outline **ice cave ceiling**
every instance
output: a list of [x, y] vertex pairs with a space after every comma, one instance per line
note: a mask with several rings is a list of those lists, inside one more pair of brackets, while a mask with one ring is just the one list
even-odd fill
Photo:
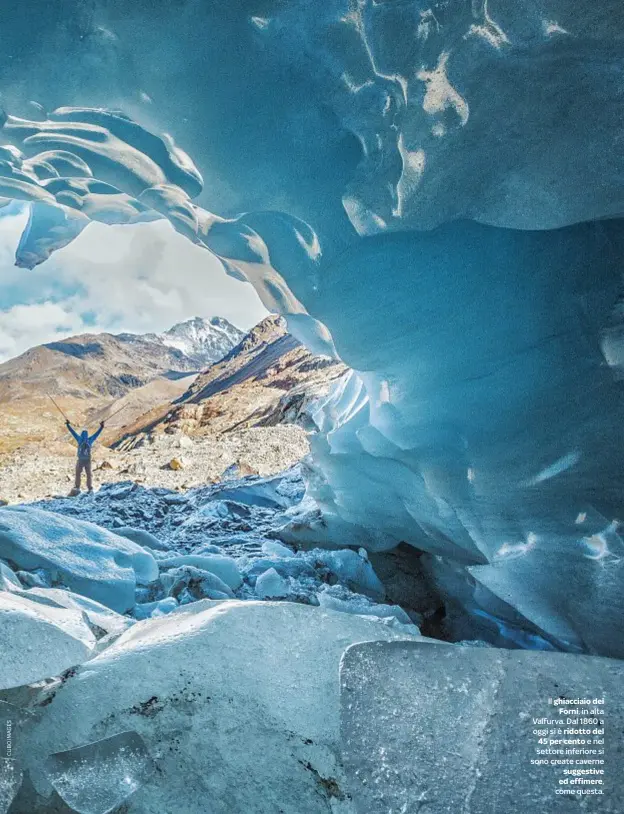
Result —
[[34, 202], [15, 260], [29, 269], [74, 238], [92, 220], [125, 224], [167, 216], [177, 230], [219, 256], [230, 273], [248, 278], [268, 307], [286, 315], [290, 330], [315, 350], [337, 353], [354, 371], [319, 409], [308, 479], [314, 505], [298, 521], [296, 534], [316, 540], [387, 550], [403, 540], [425, 551], [429, 569], [450, 598], [508, 632], [530, 631], [544, 646], [624, 656], [623, 555], [619, 518], [624, 518], [621, 278], [623, 253], [622, 123], [624, 9], [616, 0], [448, 0], [431, 5], [409, 0], [275, 0], [218, 3], [205, 0], [56, 0], [55, 4], [28, 0], [11, 11], [0, 32], [0, 87], [5, 115], [0, 150], [0, 194], [7, 211], [11, 199]]

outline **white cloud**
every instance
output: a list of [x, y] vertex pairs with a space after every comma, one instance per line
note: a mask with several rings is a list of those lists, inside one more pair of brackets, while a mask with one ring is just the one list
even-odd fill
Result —
[[0, 358], [11, 358], [31, 346], [67, 336], [78, 332], [85, 327], [79, 314], [68, 311], [62, 306], [56, 303], [44, 302], [44, 303], [25, 305], [16, 305], [0, 314]]
[[19, 236], [20, 218], [0, 219], [0, 360], [9, 358], [34, 345], [82, 332], [139, 332], [162, 331], [176, 323], [195, 316], [224, 316], [242, 329], [249, 329], [267, 313], [252, 287], [227, 276], [216, 257], [176, 233], [166, 220], [132, 226], [108, 226], [94, 222], [72, 243], [32, 271], [12, 268], [14, 249]]

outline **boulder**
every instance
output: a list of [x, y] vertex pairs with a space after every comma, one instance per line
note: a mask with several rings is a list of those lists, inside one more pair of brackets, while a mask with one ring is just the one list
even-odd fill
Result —
[[161, 468], [168, 469], [174, 471], [178, 471], [184, 469], [184, 461], [180, 458], [174, 457]]

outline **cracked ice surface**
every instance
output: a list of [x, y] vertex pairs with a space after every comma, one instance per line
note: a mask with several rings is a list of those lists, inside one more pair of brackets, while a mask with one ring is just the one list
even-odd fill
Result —
[[[569, 654], [526, 652], [401, 642], [370, 642], [349, 647], [341, 662], [341, 726], [343, 757], [349, 785], [358, 814], [412, 813], [524, 814], [528, 811], [570, 812], [570, 799], [555, 794], [562, 765], [532, 765], [535, 754], [535, 720], [543, 717], [561, 718], [547, 699], [605, 699], [612, 712], [605, 711], [605, 744], [621, 725], [623, 667], [621, 661]], [[575, 796], [574, 810], [612, 814], [621, 811], [624, 801], [617, 763], [620, 756], [614, 743], [599, 756], [595, 745], [596, 756], [588, 760], [604, 760], [604, 779], [602, 796]]]

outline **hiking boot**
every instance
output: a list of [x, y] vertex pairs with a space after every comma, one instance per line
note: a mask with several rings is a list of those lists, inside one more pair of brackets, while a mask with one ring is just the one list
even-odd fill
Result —
[[69, 493], [69, 495], [70, 497], [74, 497], [79, 495], [81, 491], [79, 488], [73, 487]]

